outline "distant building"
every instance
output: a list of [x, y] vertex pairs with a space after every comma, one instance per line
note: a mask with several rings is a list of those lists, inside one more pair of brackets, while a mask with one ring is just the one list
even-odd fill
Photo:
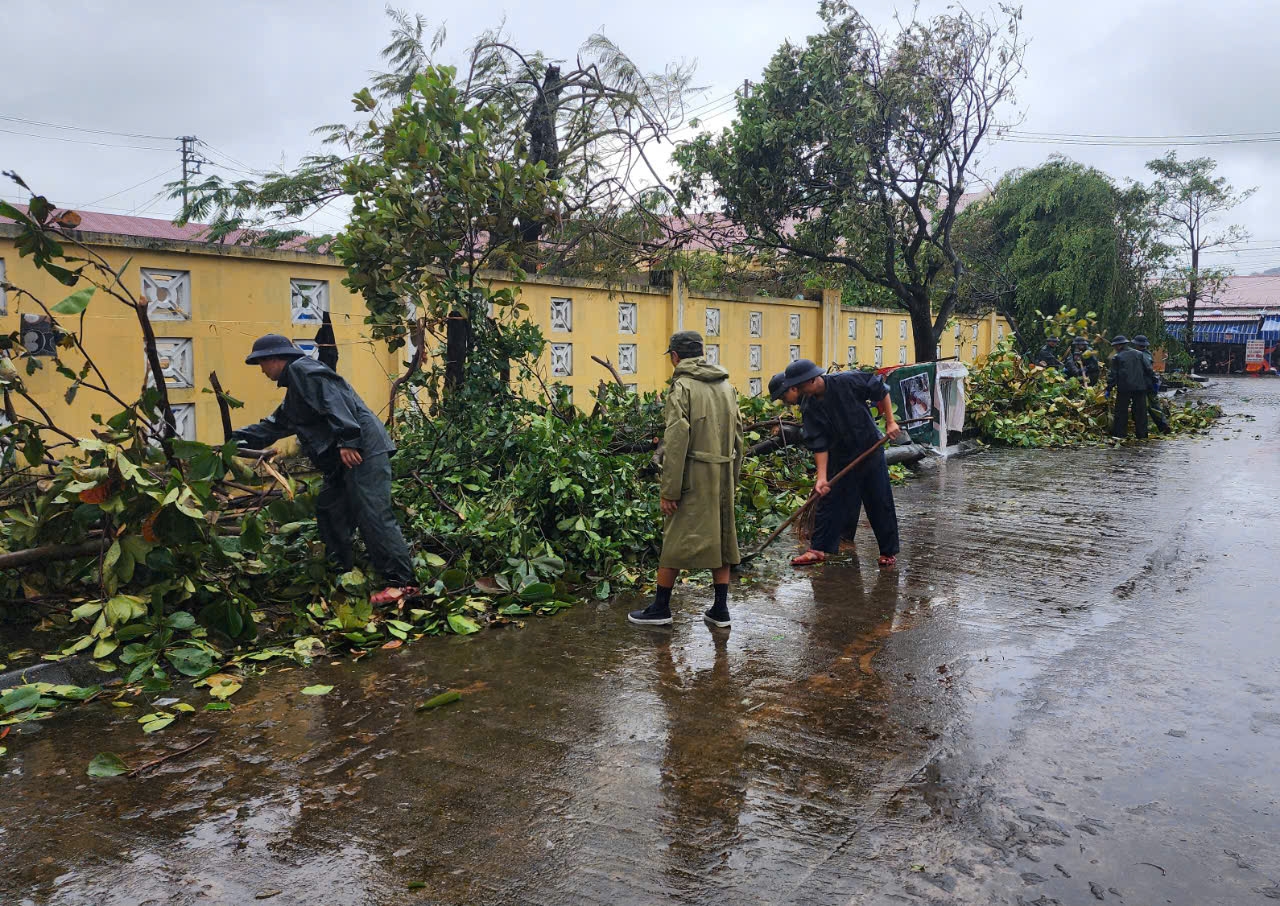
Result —
[[[1209, 362], [1211, 370], [1230, 372], [1243, 370], [1246, 343], [1251, 340], [1262, 340], [1269, 356], [1280, 342], [1280, 275], [1229, 276], [1214, 295], [1197, 303], [1192, 343], [1199, 359]], [[1186, 298], [1178, 298], [1165, 303], [1164, 313], [1166, 328], [1170, 335], [1185, 339], [1186, 313]]]

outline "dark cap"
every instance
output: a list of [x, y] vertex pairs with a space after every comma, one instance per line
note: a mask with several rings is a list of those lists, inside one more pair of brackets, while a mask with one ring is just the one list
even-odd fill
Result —
[[674, 352], [682, 359], [693, 358], [703, 355], [703, 336], [698, 332], [689, 330], [675, 333], [670, 339], [669, 344], [663, 354]]
[[1111, 345], [1116, 346], [1129, 345], [1129, 339], [1123, 335], [1119, 335], [1111, 340]]
[[785, 375], [782, 373], [777, 373], [770, 378], [768, 385], [768, 389], [770, 396], [774, 401], [779, 400], [784, 392]]
[[1144, 335], [1136, 335], [1133, 339], [1132, 344], [1140, 348], [1145, 348], [1150, 345], [1148, 338]]
[[1058, 344], [1059, 340], [1058, 336], [1050, 336], [1046, 338], [1046, 343], [1050, 345], [1054, 345]]
[[798, 386], [824, 374], [824, 370], [808, 359], [798, 359], [787, 366], [783, 373], [784, 379], [781, 389], [782, 392]]
[[1080, 346], [1082, 347], [1090, 345], [1088, 339], [1082, 336], [1075, 336], [1072, 341], [1072, 346]]
[[267, 334], [254, 341], [251, 353], [245, 359], [246, 364], [254, 364], [268, 358], [298, 358], [307, 355], [303, 351], [293, 344], [291, 340], [279, 334]]

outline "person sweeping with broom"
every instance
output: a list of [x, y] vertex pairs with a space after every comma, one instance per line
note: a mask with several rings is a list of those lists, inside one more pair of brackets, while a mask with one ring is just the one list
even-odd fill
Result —
[[[849, 533], [856, 525], [860, 508], [865, 508], [879, 547], [879, 564], [883, 569], [894, 566], [900, 547], [897, 520], [886, 458], [879, 448], [883, 439], [894, 440], [901, 434], [885, 382], [877, 375], [857, 371], [828, 374], [811, 361], [800, 359], [787, 366], [780, 382], [771, 381], [772, 397], [801, 406], [803, 443], [814, 453], [816, 468], [815, 493], [818, 499], [814, 526], [809, 549], [792, 560], [794, 567], [822, 563], [828, 554], [838, 553], [842, 532]], [[868, 405], [875, 404], [885, 419], [885, 435], [882, 439]], [[830, 481], [847, 466], [872, 449], [866, 458], [838, 481]]]

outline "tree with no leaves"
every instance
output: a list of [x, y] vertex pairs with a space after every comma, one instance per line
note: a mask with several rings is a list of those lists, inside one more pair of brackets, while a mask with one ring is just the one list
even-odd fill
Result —
[[705, 133], [678, 151], [681, 199], [687, 206], [702, 205], [741, 229], [742, 245], [757, 252], [777, 252], [803, 260], [841, 284], [849, 273], [885, 290], [910, 315], [918, 359], [932, 360], [939, 339], [956, 306], [963, 261], [951, 242], [957, 213], [979, 150], [997, 124], [997, 112], [1013, 98], [1014, 85], [1023, 70], [1025, 42], [1020, 33], [1021, 9], [1002, 5], [992, 16], [976, 16], [959, 7], [927, 20], [900, 21], [895, 35], [882, 34], [844, 0], [823, 0], [819, 10], [826, 27], [801, 45], [783, 44], [767, 67], [761, 84], [738, 103], [738, 120], [718, 136]]
[[1224, 177], [1213, 175], [1217, 162], [1207, 157], [1180, 162], [1175, 151], [1170, 151], [1165, 157], [1148, 162], [1147, 166], [1157, 177], [1151, 188], [1155, 213], [1170, 244], [1188, 254], [1188, 264], [1182, 271], [1186, 302], [1185, 330], [1181, 338], [1190, 351], [1194, 338], [1194, 322], [1197, 304], [1201, 298], [1210, 298], [1226, 274], [1220, 270], [1202, 269], [1200, 261], [1201, 254], [1208, 250], [1236, 245], [1248, 238], [1248, 233], [1236, 224], [1217, 232], [1213, 225], [1218, 216], [1233, 209], [1256, 192], [1253, 188], [1237, 193]]

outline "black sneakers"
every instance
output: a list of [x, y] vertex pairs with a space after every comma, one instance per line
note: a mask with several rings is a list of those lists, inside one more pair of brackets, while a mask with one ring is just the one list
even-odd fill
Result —
[[673, 621], [669, 605], [660, 605], [655, 602], [650, 604], [646, 609], [633, 611], [628, 614], [629, 622], [639, 625], [650, 625], [654, 626], [671, 625]]
[[726, 604], [717, 604], [703, 612], [703, 619], [712, 626], [719, 628], [727, 628], [731, 626], [730, 614]]

